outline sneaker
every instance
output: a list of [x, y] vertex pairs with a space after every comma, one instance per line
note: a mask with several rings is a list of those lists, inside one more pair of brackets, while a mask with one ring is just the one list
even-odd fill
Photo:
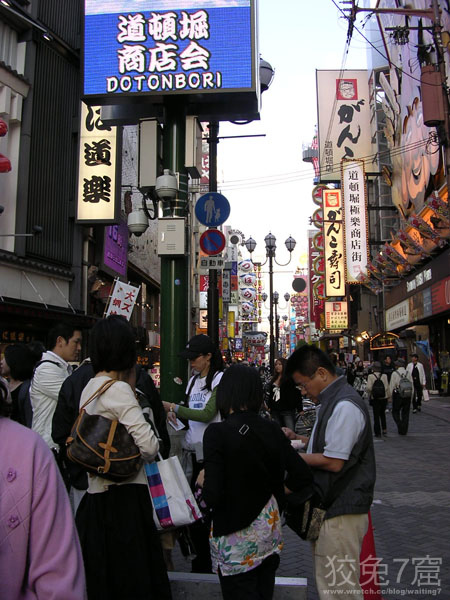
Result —
[[414, 415], [417, 411], [416, 409], [413, 409], [412, 413], [413, 412]]

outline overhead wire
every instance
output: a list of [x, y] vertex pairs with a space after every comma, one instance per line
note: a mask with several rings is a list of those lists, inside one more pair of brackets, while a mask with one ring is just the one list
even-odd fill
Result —
[[[397, 65], [388, 57], [382, 52], [363, 34], [357, 26], [353, 25], [353, 29], [357, 31], [360, 36], [375, 50], [386, 60], [388, 64], [395, 68], [398, 74], [404, 75], [419, 83], [421, 83], [420, 79], [407, 72], [403, 69]], [[345, 19], [349, 20], [350, 18], [344, 11], [341, 7], [336, 4], [335, 0], [330, 0], [342, 14]], [[426, 85], [437, 87], [441, 87], [442, 84], [430, 84], [432, 83]], [[371, 15], [375, 13], [370, 13]]]
[[[278, 174], [262, 177], [248, 178], [240, 180], [231, 180], [220, 184], [222, 190], [249, 189], [299, 181], [311, 178], [311, 169], [303, 171], [296, 171], [282, 174]], [[433, 143], [432, 135], [426, 139], [420, 140], [412, 144], [395, 148], [389, 149], [384, 152], [378, 152], [374, 154], [358, 158], [360, 159], [374, 162], [376, 158], [380, 158], [384, 156], [394, 157]], [[341, 63], [340, 76], [342, 76], [345, 70], [345, 65], [350, 45], [352, 29], [356, 30], [363, 39], [399, 72], [419, 82], [419, 79], [407, 73], [390, 61], [388, 57], [382, 52], [353, 24], [353, 28], [349, 28]], [[327, 173], [339, 172], [340, 168], [340, 162], [324, 168], [319, 168], [319, 177]], [[334, 120], [334, 116], [337, 99], [335, 96], [327, 133], [327, 139], [329, 139]], [[346, 20], [351, 19], [334, 0], [330, 0], [342, 14]], [[369, 14], [365, 20], [367, 22], [372, 14]], [[323, 165], [323, 154], [319, 163]]]
[[[259, 177], [231, 180], [217, 183], [222, 190], [231, 190], [255, 188], [273, 185], [280, 185], [284, 183], [290, 183], [307, 179], [311, 179], [311, 169], [309, 168], [302, 171], [295, 171], [284, 173], [270, 175], [263, 177]], [[389, 157], [396, 157], [400, 155], [408, 153], [421, 147], [433, 143], [433, 136], [426, 139], [419, 140], [414, 143], [377, 153], [358, 158], [360, 160], [373, 161], [378, 158]], [[331, 169], [320, 168], [320, 176], [330, 172], [339, 172], [341, 167], [340, 161], [333, 164]]]

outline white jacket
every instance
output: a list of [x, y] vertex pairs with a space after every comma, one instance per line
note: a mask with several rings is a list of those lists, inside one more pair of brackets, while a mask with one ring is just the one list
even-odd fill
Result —
[[402, 376], [404, 377], [406, 375], [407, 379], [412, 382], [412, 378], [410, 373], [408, 373], [406, 369], [403, 367], [399, 367], [392, 373], [390, 381], [390, 393], [392, 397], [393, 393], [393, 392], [398, 386]]
[[[426, 386], [426, 377], [424, 368], [422, 364], [423, 363], [417, 362], [416, 365], [418, 370], [420, 382], [422, 386]], [[406, 370], [411, 376], [411, 382], [412, 380], [412, 373], [414, 366], [415, 366], [413, 362], [410, 362], [407, 366]]]
[[58, 444], [54, 442], [51, 436], [52, 422], [58, 399], [60, 389], [64, 381], [69, 375], [69, 366], [67, 362], [51, 351], [47, 351], [42, 356], [41, 361], [53, 361], [51, 362], [45, 362], [37, 367], [33, 376], [30, 387], [30, 399], [33, 411], [32, 424], [32, 429], [38, 433], [43, 438], [50, 448], [58, 448]]

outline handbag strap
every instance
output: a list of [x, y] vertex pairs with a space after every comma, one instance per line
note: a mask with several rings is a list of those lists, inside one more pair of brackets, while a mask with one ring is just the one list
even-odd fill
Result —
[[85, 403], [81, 406], [80, 411], [84, 410], [87, 405], [99, 397], [111, 387], [114, 383], [118, 381], [117, 379], [111, 379], [111, 380], [104, 382], [100, 388], [93, 394], [90, 397]]

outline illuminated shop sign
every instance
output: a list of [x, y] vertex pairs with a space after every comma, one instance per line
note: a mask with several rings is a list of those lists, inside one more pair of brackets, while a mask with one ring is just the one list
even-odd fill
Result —
[[81, 111], [79, 160], [78, 179], [77, 222], [84, 224], [104, 224], [113, 223], [118, 221], [120, 205], [120, 190], [117, 179], [121, 169], [117, 166], [121, 156], [121, 137], [117, 127], [106, 125], [101, 121], [100, 114], [101, 108], [89, 106], [82, 102]]
[[348, 307], [347, 302], [325, 302], [325, 328], [332, 332], [340, 332], [343, 330], [348, 329]]
[[125, 277], [127, 273], [128, 241], [128, 228], [126, 223], [121, 221], [119, 224], [105, 227], [104, 236], [104, 242], [103, 261], [105, 266], [108, 267], [116, 273]]
[[325, 295], [329, 297], [345, 295], [345, 276], [343, 221], [343, 212], [341, 196], [341, 191], [338, 189], [328, 189], [323, 191], [323, 219], [325, 282]]
[[85, 0], [84, 43], [84, 97], [152, 94], [159, 93], [199, 93], [225, 91], [247, 91], [256, 90], [254, 0], [110, 0]]

